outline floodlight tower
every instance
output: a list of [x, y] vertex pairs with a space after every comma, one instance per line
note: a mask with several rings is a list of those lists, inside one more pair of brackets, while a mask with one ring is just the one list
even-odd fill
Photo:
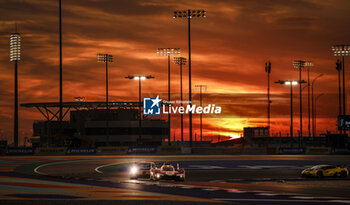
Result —
[[[200, 105], [202, 108], [202, 92], [205, 92], [207, 89], [207, 85], [195, 85], [195, 87], [198, 93], [199, 91], [200, 93]], [[202, 130], [202, 118], [203, 114], [201, 112], [200, 117], [200, 137], [201, 141], [203, 141]]]
[[[170, 97], [170, 94], [170, 60], [170, 56], [179, 56], [180, 54], [180, 48], [158, 48], [157, 51], [157, 55], [160, 56], [167, 56], [168, 58], [168, 100], [170, 106], [171, 95]], [[168, 143], [170, 146], [171, 142], [171, 117], [170, 112], [169, 110], [168, 117], [168, 129], [169, 127], [168, 136]], [[169, 108], [170, 110], [170, 107]]]
[[316, 103], [317, 105], [317, 101], [322, 95], [323, 97], [324, 93], [319, 94], [317, 97], [316, 95], [315, 102], [315, 108], [314, 106], [315, 112], [315, 123], [314, 121], [315, 134], [317, 137], [317, 128], [316, 130], [317, 122], [316, 124], [317, 116], [317, 108]]
[[[181, 103], [181, 108], [183, 105], [183, 91], [182, 86], [183, 88], [182, 83], [182, 65], [185, 65], [187, 61], [186, 58], [180, 57], [174, 57], [174, 62], [176, 65], [180, 65], [180, 93], [181, 93], [180, 97]], [[183, 113], [181, 113], [181, 139], [182, 143], [184, 141], [183, 134]]]
[[142, 126], [141, 122], [142, 118], [142, 114], [141, 109], [142, 111], [141, 94], [141, 81], [144, 80], [148, 79], [152, 79], [155, 78], [151, 75], [146, 76], [138, 75], [133, 76], [129, 75], [124, 78], [128, 79], [132, 80], [130, 79], [138, 80], [139, 82], [139, 139], [141, 142], [142, 132]]
[[[299, 84], [306, 83], [305, 81], [301, 81], [289, 80], [283, 81], [279, 80], [274, 83], [288, 85], [290, 86], [290, 136], [293, 137], [293, 86]], [[299, 145], [300, 147], [300, 144]]]
[[324, 75], [325, 74], [320, 73], [322, 74], [320, 74], [313, 79], [311, 85], [311, 91], [312, 107], [311, 105], [312, 109], [312, 136], [315, 137], [315, 107], [314, 92], [314, 87], [316, 80]]
[[268, 125], [269, 137], [270, 135], [270, 107], [271, 103], [270, 96], [270, 80], [271, 66], [271, 62], [269, 61], [265, 63], [265, 71], [267, 74], [268, 83], [267, 94], [268, 101], [266, 102], [268, 103], [267, 106], [267, 113], [268, 121]]
[[[206, 11], [204, 10], [193, 10], [187, 9], [189, 10], [179, 11], [174, 11], [173, 19], [174, 18], [187, 18], [188, 20], [188, 55], [189, 75], [189, 102], [190, 106], [192, 106], [192, 102], [191, 77], [191, 33], [190, 31], [191, 19], [194, 18], [198, 17], [196, 18], [206, 17]], [[190, 111], [189, 116], [189, 131], [190, 143], [190, 147], [192, 147], [192, 114]]]
[[[301, 74], [302, 68], [307, 67], [313, 66], [313, 64], [311, 61], [295, 60], [293, 63], [294, 68], [298, 69], [299, 73], [299, 82], [303, 81], [302, 80], [302, 78]], [[300, 132], [299, 143], [299, 147], [300, 147], [302, 142], [301, 141], [303, 133], [302, 127], [302, 86], [300, 82], [299, 86], [300, 110]], [[309, 96], [310, 90], [308, 87], [308, 124], [309, 134], [310, 132], [310, 100]], [[308, 76], [308, 83], [309, 81], [309, 74]], [[308, 71], [309, 73], [309, 70]]]
[[15, 77], [14, 90], [14, 146], [17, 147], [18, 145], [18, 61], [20, 60], [21, 48], [21, 39], [20, 34], [16, 32], [17, 33], [12, 33], [10, 37], [10, 61], [14, 61], [14, 73]]
[[344, 56], [349, 56], [350, 54], [350, 45], [335, 45], [331, 47], [334, 53], [334, 56], [342, 56], [342, 71], [343, 77], [342, 75], [343, 85], [343, 115], [346, 115], [346, 94], [345, 87], [346, 89], [345, 80], [345, 67]]
[[109, 107], [108, 84], [108, 64], [109, 62], [113, 62], [113, 56], [108, 54], [98, 54], [98, 62], [103, 62], [105, 63], [106, 73], [106, 108], [107, 112], [106, 127], [107, 145], [109, 145]]
[[59, 115], [60, 127], [62, 126], [63, 114], [63, 80], [62, 55], [62, 17], [61, 4], [61, 0], [59, 0], [59, 87], [60, 85], [59, 92]]
[[336, 69], [338, 72], [338, 100], [339, 114], [337, 115], [341, 115], [342, 111], [341, 109], [342, 105], [340, 104], [342, 104], [341, 99], [342, 99], [341, 94], [341, 74], [342, 66], [342, 62], [338, 59], [336, 63]]

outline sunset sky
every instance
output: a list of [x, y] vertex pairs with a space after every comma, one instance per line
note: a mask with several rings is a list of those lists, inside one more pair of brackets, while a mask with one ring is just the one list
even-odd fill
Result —
[[[350, 44], [350, 1], [346, 0], [218, 0], [214, 1], [206, 0], [189, 1], [183, 0], [62, 0], [63, 34], [63, 91], [64, 101], [74, 101], [74, 97], [85, 96], [87, 101], [103, 101], [105, 97], [105, 70], [103, 64], [97, 62], [97, 53], [108, 53], [114, 56], [114, 62], [110, 64], [110, 100], [115, 101], [138, 101], [138, 88], [136, 82], [124, 79], [129, 74], [151, 74], [157, 78], [143, 82], [144, 96], [164, 95], [167, 91], [167, 58], [157, 56], [156, 48], [181, 48], [182, 56], [188, 58], [187, 37], [187, 19], [173, 19], [173, 10], [202, 9], [207, 10], [207, 18], [197, 18], [192, 20], [192, 85], [203, 84], [209, 86], [204, 98], [204, 104], [210, 103], [222, 106], [223, 110], [222, 115], [204, 117], [204, 132], [206, 136], [218, 134], [234, 137], [240, 136], [244, 126], [266, 126], [266, 89], [267, 81], [264, 64], [269, 59], [272, 63], [271, 82], [272, 103], [271, 107], [272, 125], [272, 133], [289, 133], [289, 88], [272, 82], [279, 80], [291, 80], [298, 79], [298, 72], [292, 67], [293, 60], [311, 60], [316, 65], [310, 69], [310, 80], [322, 72], [324, 76], [315, 83], [315, 94], [324, 93], [317, 103], [318, 114], [317, 125], [318, 133], [336, 130], [338, 80], [335, 68], [336, 57], [332, 54], [331, 48], [332, 44]], [[13, 88], [14, 78], [13, 65], [9, 60], [9, 35], [13, 32], [16, 21], [22, 38], [22, 53], [19, 65], [19, 103], [40, 102], [58, 102], [59, 91], [58, 0], [0, 0], [0, 138], [12, 141], [13, 123]], [[20, 108], [19, 113], [20, 144], [24, 137], [32, 135], [32, 124], [34, 120], [45, 120], [35, 108]], [[179, 67], [172, 63], [171, 68], [173, 99], [179, 99]], [[299, 127], [298, 87], [295, 87], [294, 110], [295, 118], [294, 125], [296, 134]], [[304, 134], [307, 134], [307, 95], [304, 96]], [[188, 86], [188, 65], [184, 69], [184, 92], [187, 100]], [[198, 132], [198, 116], [194, 116], [194, 132]], [[350, 58], [345, 58], [346, 70], [350, 69]], [[174, 128], [181, 126], [176, 119], [173, 123]], [[180, 135], [179, 129], [173, 129], [172, 134]], [[198, 95], [193, 95], [194, 103], [198, 103]], [[306, 80], [306, 71], [302, 78]], [[185, 132], [188, 132], [186, 120]]]

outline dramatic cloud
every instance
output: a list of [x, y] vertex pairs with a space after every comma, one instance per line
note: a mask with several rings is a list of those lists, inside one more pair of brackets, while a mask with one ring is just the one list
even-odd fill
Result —
[[[161, 47], [178, 47], [182, 49], [182, 56], [187, 57], [187, 19], [172, 19], [173, 10], [194, 9], [207, 9], [207, 18], [192, 19], [192, 76], [193, 84], [208, 84], [208, 91], [204, 98], [206, 103], [212, 103], [223, 106], [223, 116], [210, 116], [204, 119], [205, 134], [212, 136], [216, 135], [239, 136], [244, 126], [266, 126], [266, 75], [263, 64], [269, 59], [272, 63], [271, 83], [272, 99], [272, 132], [276, 133], [281, 131], [286, 134], [289, 130], [289, 88], [272, 83], [277, 80], [298, 79], [298, 72], [292, 68], [292, 61], [297, 59], [310, 60], [316, 65], [310, 69], [310, 80], [320, 73], [325, 75], [315, 83], [315, 95], [326, 94], [318, 100], [319, 117], [318, 122], [318, 132], [335, 131], [337, 110], [337, 74], [335, 68], [335, 61], [330, 48], [334, 44], [349, 43], [350, 30], [349, 25], [350, 2], [346, 0], [321, 1], [307, 0], [272, 0], [268, 1], [254, 0], [220, 0], [216, 1], [204, 0], [189, 1], [153, 0], [102, 0], [98, 1], [90, 0], [67, 1], [62, 0], [63, 28], [63, 57], [64, 101], [72, 101], [75, 96], [85, 96], [88, 101], [104, 100], [105, 72], [103, 65], [97, 62], [97, 53], [111, 53], [116, 61], [110, 65], [110, 92], [112, 101], [136, 101], [138, 94], [137, 85], [133, 81], [128, 81], [123, 77], [129, 74], [153, 74], [156, 78], [143, 83], [144, 95], [162, 94], [166, 100], [167, 82], [167, 58], [156, 56], [156, 48]], [[5, 0], [0, 2], [0, 134], [2, 138], [11, 138], [13, 122], [13, 66], [9, 61], [9, 34], [14, 31], [15, 21], [22, 36], [22, 58], [19, 64], [19, 83], [20, 103], [58, 101], [58, 0]], [[35, 109], [20, 108], [20, 137], [31, 136], [32, 121], [44, 119]], [[179, 67], [172, 64], [172, 91], [174, 98], [179, 96]], [[307, 132], [307, 96], [304, 94], [304, 131]], [[184, 70], [184, 92], [187, 100], [188, 86], [188, 73], [185, 65]], [[299, 111], [297, 86], [295, 92], [295, 116]], [[179, 117], [174, 115], [174, 127], [179, 128]], [[300, 122], [295, 117], [295, 130]], [[307, 73], [303, 71], [303, 79], [307, 80]], [[174, 132], [178, 138], [180, 132], [177, 128]]]

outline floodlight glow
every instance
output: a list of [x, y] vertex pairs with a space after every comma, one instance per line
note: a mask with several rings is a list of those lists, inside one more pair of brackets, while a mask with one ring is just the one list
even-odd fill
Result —
[[178, 11], [174, 11], [173, 16], [173, 18], [187, 18], [202, 17], [206, 17], [206, 11], [204, 10], [192, 10], [188, 9], [190, 10]]
[[289, 81], [285, 81], [284, 84], [286, 85], [290, 85], [292, 83]]
[[98, 62], [113, 62], [113, 56], [108, 54], [98, 54]]
[[179, 65], [185, 65], [187, 61], [187, 59], [183, 57], [174, 57], [174, 64]]
[[195, 85], [195, 90], [198, 92], [203, 91], [201, 92], [206, 92], [207, 90], [207, 85]]
[[336, 45], [332, 46], [332, 51], [334, 52], [334, 56], [349, 56], [350, 54], [350, 45]]
[[292, 81], [292, 85], [297, 85], [299, 83], [296, 81]]
[[141, 80], [145, 80], [147, 78], [145, 76], [141, 76], [140, 78]]
[[16, 61], [20, 60], [20, 52], [21, 42], [21, 38], [19, 33], [12, 33], [10, 37], [10, 61]]
[[140, 77], [139, 76], [135, 76], [134, 79], [135, 80], [139, 80]]
[[311, 61], [296, 60], [292, 62], [294, 63], [293, 64], [294, 68], [302, 68], [307, 67], [314, 66], [313, 62]]
[[157, 51], [157, 55], [160, 56], [179, 56], [181, 52], [180, 53], [180, 48], [158, 48]]

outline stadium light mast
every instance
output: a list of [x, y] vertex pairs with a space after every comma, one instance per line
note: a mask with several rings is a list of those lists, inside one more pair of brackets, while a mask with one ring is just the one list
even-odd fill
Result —
[[146, 76], [138, 75], [133, 76], [129, 75], [124, 78], [132, 80], [138, 80], [139, 82], [139, 141], [141, 141], [142, 135], [142, 126], [141, 122], [142, 118], [142, 114], [141, 109], [142, 111], [141, 94], [141, 81], [144, 80], [148, 79], [152, 79], [155, 77], [151, 75]]
[[[171, 91], [170, 88], [171, 83], [170, 80], [170, 56], [179, 56], [180, 54], [180, 48], [158, 48], [157, 51], [157, 55], [160, 56], [167, 56], [168, 58], [168, 101], [170, 106], [171, 95], [170, 94]], [[171, 142], [171, 117], [170, 112], [169, 110], [168, 117], [168, 126], [169, 130], [168, 133], [168, 143], [170, 146]], [[170, 110], [170, 107], [169, 108]]]
[[[183, 105], [183, 94], [182, 77], [182, 66], [186, 64], [187, 61], [186, 58], [180, 57], [174, 57], [174, 62], [176, 65], [180, 65], [180, 92], [181, 108]], [[181, 113], [181, 139], [182, 143], [184, 141], [183, 134], [183, 113]]]
[[[294, 68], [298, 69], [299, 73], [299, 82], [303, 81], [302, 80], [302, 76], [301, 74], [302, 68], [306, 67], [310, 67], [314, 65], [313, 64], [311, 61], [295, 60], [293, 63]], [[302, 115], [302, 86], [300, 82], [299, 87], [299, 98], [300, 106], [300, 132], [299, 143], [299, 147], [301, 147], [302, 142], [301, 142], [303, 134]], [[310, 89], [308, 87], [308, 127], [310, 133], [310, 102], [309, 93]], [[309, 78], [309, 74], [308, 77]], [[309, 83], [309, 79], [308, 80]], [[308, 71], [309, 73], [309, 70]]]
[[[349, 56], [350, 54], [350, 45], [335, 45], [333, 46], [332, 47], [332, 51], [334, 52], [334, 56], [342, 56], [342, 71], [343, 77], [342, 75], [343, 85], [343, 115], [346, 115], [346, 94], [345, 87], [346, 89], [345, 78], [345, 67], [344, 56]], [[345, 134], [345, 131], [344, 132]]]
[[271, 66], [271, 62], [269, 61], [265, 63], [265, 71], [267, 74], [267, 99], [268, 97], [267, 104], [267, 111], [268, 125], [269, 137], [270, 135], [270, 108], [271, 104], [270, 95], [270, 80]]
[[[202, 108], [202, 92], [206, 92], [207, 90], [207, 85], [195, 85], [195, 87], [198, 93], [199, 91], [200, 93], [200, 105]], [[200, 117], [200, 141], [203, 141], [202, 130], [202, 118], [203, 114], [201, 112]]]
[[98, 54], [98, 62], [103, 62], [105, 63], [106, 73], [106, 108], [107, 112], [106, 127], [107, 145], [109, 145], [109, 111], [109, 103], [108, 86], [108, 63], [113, 62], [113, 56], [108, 54]]
[[21, 38], [19, 33], [16, 32], [11, 34], [10, 39], [10, 61], [14, 61], [14, 75], [15, 79], [14, 86], [14, 146], [18, 148], [18, 61], [20, 60], [21, 48]]
[[[204, 10], [193, 10], [187, 9], [189, 10], [179, 11], [174, 11], [173, 18], [187, 18], [188, 20], [188, 56], [189, 76], [189, 103], [191, 107], [192, 105], [192, 100], [191, 73], [191, 34], [190, 30], [191, 20], [193, 18], [201, 18], [201, 17], [205, 18], [206, 16], [206, 11]], [[192, 147], [192, 114], [190, 111], [189, 116], [189, 133], [190, 143], [190, 147]]]
[[315, 130], [315, 134], [317, 137], [317, 131], [316, 126], [317, 126], [316, 122], [317, 118], [317, 108], [316, 103], [317, 105], [317, 101], [322, 95], [323, 97], [324, 93], [319, 94], [317, 97], [316, 95], [315, 102], [315, 108], [314, 106], [315, 112], [315, 124], [314, 122]]
[[59, 0], [59, 87], [60, 85], [59, 92], [59, 115], [60, 127], [62, 126], [63, 114], [63, 90], [62, 86], [63, 82], [62, 56], [62, 19], [61, 4], [61, 0]]
[[311, 85], [311, 91], [312, 95], [311, 93], [312, 105], [312, 136], [315, 137], [315, 108], [314, 103], [315, 105], [314, 94], [314, 85], [317, 79], [323, 76], [322, 72], [321, 74], [320, 74], [313, 79]]
[[336, 69], [338, 72], [338, 100], [339, 114], [337, 115], [341, 115], [342, 113], [342, 104], [341, 89], [341, 74], [342, 66], [342, 62], [338, 59], [336, 63]]
[[293, 86], [296, 85], [303, 83], [307, 83], [304, 81], [298, 81], [300, 82], [293, 80], [289, 80], [283, 81], [279, 80], [274, 83], [288, 85], [290, 86], [290, 135], [293, 139]]

